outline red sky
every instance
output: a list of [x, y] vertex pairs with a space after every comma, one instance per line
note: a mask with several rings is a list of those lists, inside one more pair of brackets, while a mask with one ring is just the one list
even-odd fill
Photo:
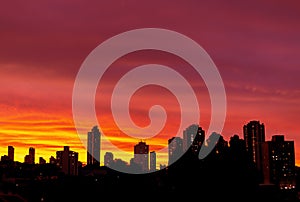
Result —
[[[300, 70], [300, 3], [296, 0], [284, 0], [223, 1], [219, 0], [205, 1], [163, 1], [159, 0], [145, 1], [130, 0], [122, 1], [40, 1], [19, 1], [3, 2], [0, 9], [0, 155], [7, 154], [7, 145], [15, 146], [16, 160], [23, 161], [29, 147], [35, 146], [37, 159], [40, 155], [47, 160], [65, 145], [69, 145], [71, 149], [79, 152], [79, 160], [86, 162], [86, 153], [74, 126], [72, 114], [72, 90], [77, 73], [88, 54], [102, 42], [115, 35], [132, 29], [153, 27], [168, 29], [181, 33], [191, 38], [202, 46], [214, 61], [223, 79], [227, 96], [227, 117], [222, 135], [228, 140], [232, 135], [237, 134], [242, 138], [242, 126], [251, 120], [259, 120], [266, 125], [266, 139], [269, 140], [273, 134], [284, 134], [286, 139], [295, 141], [296, 162], [300, 166], [300, 123], [300, 84], [299, 80]], [[113, 132], [112, 141], [121, 147], [136, 144], [129, 138], [119, 138], [111, 120], [111, 116], [105, 107], [109, 102], [107, 94], [122, 73], [135, 66], [152, 62], [171, 66], [182, 74], [189, 76], [196, 89], [201, 108], [201, 125], [207, 130], [210, 115], [209, 98], [203, 82], [195, 76], [186, 63], [171, 55], [157, 52], [143, 51], [126, 56], [115, 62], [102, 81], [103, 87], [97, 90], [96, 107], [99, 120], [106, 126], [103, 130]], [[166, 89], [154, 87], [137, 91], [132, 100], [133, 120], [142, 126], [150, 122], [146, 117], [148, 108], [157, 102], [167, 106], [169, 118], [165, 135], [148, 141], [151, 150], [165, 145], [172, 132], [178, 123], [178, 103]], [[164, 163], [162, 159], [157, 163]]]

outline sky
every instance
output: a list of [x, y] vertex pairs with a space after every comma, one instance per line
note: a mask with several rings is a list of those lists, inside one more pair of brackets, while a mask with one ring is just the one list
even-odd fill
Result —
[[[197, 42], [209, 55], [218, 69], [225, 87], [227, 103], [226, 119], [221, 134], [227, 140], [236, 133], [243, 139], [242, 126], [252, 120], [258, 120], [266, 126], [266, 140], [270, 140], [272, 135], [283, 134], [286, 140], [293, 140], [295, 144], [296, 164], [300, 166], [300, 105], [300, 36], [300, 2], [296, 0], [263, 0], [241, 1], [234, 0], [190, 1], [163, 1], [159, 0], [145, 1], [130, 0], [124, 1], [61, 1], [55, 0], [47, 1], [13, 1], [3, 2], [0, 9], [0, 155], [7, 155], [7, 145], [15, 146], [15, 160], [23, 162], [30, 146], [36, 148], [36, 162], [40, 156], [47, 160], [66, 145], [72, 150], [79, 152], [79, 160], [86, 163], [86, 150], [74, 123], [72, 107], [72, 94], [76, 77], [87, 56], [99, 45], [106, 40], [116, 35], [130, 30], [144, 28], [159, 28], [171, 30], [183, 34]], [[106, 138], [102, 144], [108, 141], [119, 148], [130, 153], [129, 157], [115, 154], [115, 158], [129, 159], [134, 146], [140, 139], [123, 134], [117, 127], [109, 110], [111, 93], [117, 81], [132, 68], [150, 63], [155, 63], [169, 66], [187, 78], [195, 90], [201, 113], [200, 124], [205, 131], [209, 127], [211, 112], [210, 100], [206, 86], [201, 77], [197, 75], [191, 66], [179, 57], [160, 51], [142, 50], [121, 57], [111, 65], [99, 83], [95, 98], [97, 117]], [[158, 103], [165, 107], [167, 115], [166, 125], [159, 135], [145, 140], [153, 151], [166, 147], [167, 139], [175, 135], [180, 121], [180, 103], [168, 89], [152, 85], [138, 89], [130, 101], [131, 118], [138, 126], [146, 126], [151, 122], [148, 115], [149, 108]], [[163, 156], [157, 163], [166, 164]], [[85, 128], [86, 133], [94, 126], [92, 122], [89, 128]], [[105, 151], [100, 151], [102, 160]], [[176, 81], [169, 80], [175, 85]]]

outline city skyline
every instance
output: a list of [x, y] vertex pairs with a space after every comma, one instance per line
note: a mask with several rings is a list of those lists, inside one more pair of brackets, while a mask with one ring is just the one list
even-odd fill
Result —
[[[268, 199], [283, 199], [287, 201], [299, 201], [299, 177], [300, 167], [295, 167], [294, 141], [286, 141], [284, 135], [274, 135], [271, 140], [256, 142], [261, 146], [261, 150], [257, 149], [262, 155], [262, 169], [257, 167], [258, 163], [253, 160], [252, 150], [246, 145], [246, 141], [233, 134], [229, 141], [220, 136], [217, 142], [215, 137], [209, 137], [206, 145], [202, 143], [202, 147], [208, 148], [213, 145], [213, 149], [206, 159], [198, 159], [200, 149], [195, 149], [199, 143], [197, 136], [201, 138], [199, 130], [191, 146], [185, 154], [175, 162], [167, 167], [163, 166], [151, 172], [152, 165], [155, 160], [155, 151], [149, 151], [149, 145], [141, 141], [134, 146], [134, 156], [129, 165], [121, 159], [116, 158], [112, 161], [113, 153], [106, 152], [106, 163], [112, 163], [111, 167], [100, 166], [96, 164], [92, 164], [84, 166], [78, 160], [78, 153], [71, 150], [69, 146], [64, 146], [62, 150], [56, 151], [56, 158], [53, 157], [48, 164], [41, 158], [39, 163], [29, 162], [15, 162], [5, 156], [1, 157], [0, 165], [1, 181], [1, 189], [0, 198], [18, 198], [23, 201], [63, 200], [77, 199], [81, 197], [94, 199], [94, 195], [101, 193], [102, 196], [120, 189], [128, 191], [137, 190], [141, 191], [145, 189], [153, 193], [165, 193], [174, 197], [175, 192], [178, 196], [201, 190], [204, 194], [213, 186], [215, 191], [220, 194], [210, 196], [209, 199], [236, 199], [246, 196], [257, 200]], [[138, 169], [145, 172], [146, 158], [150, 164], [148, 168], [151, 173], [139, 175], [115, 171], [113, 166], [122, 166], [127, 171]], [[198, 186], [186, 186], [196, 181]], [[254, 131], [256, 123], [250, 121], [249, 125], [253, 125]], [[8, 152], [12, 152], [11, 147], [8, 147]], [[219, 135], [214, 132], [211, 136]], [[34, 151], [31, 147], [30, 154]], [[242, 196], [237, 196], [237, 191]], [[135, 154], [141, 154], [138, 158]]]
[[[35, 151], [33, 147], [29, 147], [29, 154], [25, 156], [24, 163], [25, 167], [30, 165], [29, 169], [33, 172], [43, 166], [48, 165], [48, 173], [53, 175], [51, 178], [57, 179], [60, 172], [65, 176], [94, 176], [96, 181], [98, 181], [97, 173], [102, 173], [103, 177], [107, 175], [107, 170], [116, 171], [118, 179], [120, 174], [151, 174], [165, 170], [166, 177], [170, 173], [175, 170], [177, 176], [182, 168], [195, 170], [191, 167], [200, 165], [204, 166], [206, 161], [210, 164], [224, 161], [231, 166], [242, 165], [246, 166], [237, 170], [243, 170], [247, 176], [253, 172], [257, 183], [261, 186], [269, 186], [282, 191], [286, 190], [290, 190], [292, 195], [298, 186], [297, 179], [297, 172], [300, 168], [295, 165], [295, 152], [294, 141], [286, 140], [284, 135], [273, 135], [270, 140], [265, 140], [264, 128], [264, 124], [257, 120], [253, 120], [244, 125], [244, 140], [235, 134], [228, 141], [221, 135], [213, 132], [206, 140], [202, 139], [205, 133], [201, 126], [193, 124], [186, 128], [183, 137], [174, 137], [168, 140], [168, 152], [169, 160], [168, 165], [156, 165], [156, 152], [149, 150], [150, 146], [146, 142], [141, 140], [134, 145], [132, 158], [127, 162], [119, 158], [116, 158], [112, 152], [106, 152], [104, 155], [104, 167], [95, 161], [84, 166], [78, 159], [78, 152], [71, 150], [69, 146], [64, 146], [62, 150], [56, 152], [56, 159], [52, 155], [48, 163], [41, 157], [39, 157], [39, 163], [35, 163], [34, 159]], [[1, 156], [0, 167], [3, 171], [10, 167], [13, 169], [22, 169], [22, 165], [12, 159], [14, 148], [8, 145], [8, 155]], [[207, 149], [212, 147], [211, 153], [207, 155], [207, 160], [198, 158], [202, 149]], [[193, 137], [190, 147], [185, 151], [183, 148], [183, 142], [188, 141]], [[42, 176], [49, 180], [43, 172], [40, 172], [38, 179], [42, 179]], [[97, 132], [97, 127], [94, 125], [91, 131]], [[6, 179], [6, 172], [1, 178]], [[220, 137], [216, 141], [215, 137], [216, 135]], [[87, 155], [87, 162], [91, 158]]]
[[[100, 150], [98, 154], [103, 153], [100, 164], [96, 159], [98, 158], [92, 158], [92, 156], [86, 147], [86, 151], [82, 154], [75, 150], [79, 162], [83, 165], [89, 165], [87, 162], [92, 159], [90, 165], [103, 166], [107, 163], [108, 165], [113, 162], [111, 161], [120, 160], [129, 165], [132, 161], [135, 163], [143, 162], [144, 169], [148, 167], [147, 172], [150, 170], [151, 160], [150, 153], [155, 154], [155, 168], [158, 170], [176, 162], [188, 149], [189, 147], [198, 154], [202, 145], [207, 145], [210, 137], [216, 134], [220, 135], [220, 137], [224, 139], [224, 135], [213, 132], [213, 133], [205, 137], [205, 130], [199, 124], [190, 124], [183, 132], [182, 137], [174, 136], [166, 141], [168, 149], [167, 157], [163, 160], [161, 159], [157, 159], [155, 150], [151, 149], [151, 145], [147, 144], [147, 140], [137, 140], [132, 149], [132, 151], [127, 158], [123, 159], [110, 150], [105, 152]], [[256, 164], [258, 170], [262, 170], [262, 160], [263, 156], [258, 156], [256, 153], [263, 155], [262, 151], [266, 151], [261, 148], [259, 149], [255, 148], [256, 152], [249, 148], [248, 144], [257, 146], [255, 142], [250, 142], [248, 141], [258, 140], [259, 144], [273, 140], [274, 137], [280, 136], [284, 136], [286, 140], [294, 142], [294, 140], [288, 140], [285, 134], [273, 134], [270, 139], [265, 139], [265, 123], [258, 120], [250, 120], [242, 126], [244, 132], [243, 135], [233, 134], [228, 138], [227, 143], [232, 137], [236, 136], [245, 141], [245, 147], [250, 154], [253, 153], [252, 157], [252, 161]], [[57, 150], [49, 156], [39, 156], [35, 155], [36, 148], [30, 146], [28, 149], [28, 154], [24, 154], [22, 161], [15, 160], [15, 161], [33, 164], [42, 158], [47, 163], [51, 163], [52, 159], [55, 155], [57, 156]], [[16, 148], [12, 145], [7, 145], [7, 150], [6, 154], [0, 154], [4, 160], [14, 158]], [[93, 126], [91, 130], [86, 132], [88, 137], [94, 132], [101, 136], [97, 126]], [[183, 147], [185, 141], [189, 141], [188, 145], [190, 146], [186, 148]], [[80, 160], [79, 157], [85, 154], [85, 161]], [[260, 133], [261, 138], [254, 138], [249, 135], [259, 136]], [[68, 145], [63, 145], [62, 147], [71, 147]], [[98, 145], [93, 139], [92, 143]], [[100, 143], [99, 135], [97, 139]], [[179, 151], [178, 150], [178, 145], [180, 146]], [[146, 157], [142, 155], [146, 153]], [[298, 166], [295, 161], [295, 166]], [[255, 133], [259, 131], [259, 134]], [[143, 160], [145, 157], [147, 160]], [[199, 134], [198, 136], [194, 134]], [[107, 159], [104, 157], [107, 156]]]

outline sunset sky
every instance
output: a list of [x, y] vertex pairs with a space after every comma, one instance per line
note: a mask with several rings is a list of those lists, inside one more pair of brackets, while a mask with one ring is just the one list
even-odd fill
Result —
[[[78, 135], [74, 124], [72, 110], [72, 94], [75, 78], [84, 60], [99, 44], [117, 34], [134, 29], [143, 28], [160, 28], [172, 30], [186, 35], [201, 45], [211, 57], [219, 71], [224, 83], [227, 97], [227, 116], [222, 134], [226, 140], [235, 134], [243, 137], [242, 129], [244, 124], [252, 120], [258, 120], [266, 125], [266, 140], [270, 140], [272, 135], [283, 134], [287, 140], [295, 140], [296, 165], [300, 165], [300, 76], [300, 2], [296, 0], [263, 0], [241, 1], [234, 0], [188, 1], [163, 1], [159, 0], [145, 1], [132, 0], [114, 1], [61, 1], [55, 0], [47, 1], [13, 1], [2, 2], [0, 10], [0, 155], [7, 155], [7, 145], [15, 146], [15, 160], [23, 162], [30, 146], [36, 147], [36, 162], [41, 155], [48, 161], [50, 156], [55, 156], [55, 151], [62, 150], [64, 145], [69, 145], [71, 150], [79, 152], [79, 160], [86, 163], [86, 150]], [[104, 126], [103, 130], [115, 145], [128, 151], [139, 141], [121, 134], [112, 120], [112, 115], [108, 110], [110, 103], [110, 96], [116, 82], [129, 70], [140, 65], [151, 63], [163, 64], [173, 68], [188, 79], [195, 89], [201, 110], [201, 125], [206, 131], [210, 120], [210, 101], [205, 84], [186, 62], [176, 56], [163, 52], [146, 50], [126, 55], [113, 63], [99, 84], [96, 97], [96, 109], [99, 122]], [[158, 103], [165, 107], [168, 115], [167, 124], [161, 135], [146, 140], [152, 151], [166, 146], [168, 138], [172, 137], [180, 119], [179, 105], [174, 96], [167, 89], [156, 86], [146, 86], [136, 92], [131, 101], [132, 118], [140, 127], [149, 124], [148, 111], [151, 106]], [[119, 156], [116, 152], [115, 157], [128, 161], [128, 157]], [[159, 159], [158, 164], [165, 164], [165, 160]], [[100, 151], [102, 160], [105, 151]]]

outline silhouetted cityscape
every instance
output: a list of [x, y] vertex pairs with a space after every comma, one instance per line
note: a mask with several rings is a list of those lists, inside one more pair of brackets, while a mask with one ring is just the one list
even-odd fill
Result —
[[[98, 195], [116, 197], [110, 193], [125, 192], [148, 192], [154, 194], [163, 194], [170, 198], [176, 198], [189, 193], [206, 195], [211, 192], [217, 193], [205, 197], [211, 200], [242, 199], [261, 200], [285, 200], [294, 201], [299, 200], [299, 169], [295, 164], [295, 158], [294, 141], [286, 140], [284, 135], [280, 134], [273, 135], [270, 140], [265, 140], [265, 125], [256, 120], [252, 120], [243, 126], [243, 139], [235, 133], [227, 142], [222, 135], [214, 132], [206, 138], [206, 131], [197, 124], [192, 124], [183, 131], [182, 137], [173, 137], [168, 140], [168, 165], [157, 165], [156, 151], [151, 151], [146, 141], [139, 141], [134, 145], [132, 157], [129, 162], [114, 157], [113, 152], [105, 152], [103, 166], [100, 164], [101, 134], [97, 126], [93, 126], [87, 133], [87, 162], [84, 166], [78, 159], [79, 154], [66, 145], [60, 151], [56, 151], [56, 156], [51, 156], [48, 163], [43, 157], [39, 157], [39, 162], [35, 163], [35, 148], [30, 147], [22, 162], [15, 161], [14, 156], [15, 148], [9, 144], [7, 155], [1, 156], [0, 169], [0, 191], [0, 198], [15, 197], [20, 201], [65, 201], [82, 199], [91, 200]], [[201, 155], [207, 151], [207, 156], [201, 159]], [[129, 174], [131, 173], [143, 173], [141, 174]]]

